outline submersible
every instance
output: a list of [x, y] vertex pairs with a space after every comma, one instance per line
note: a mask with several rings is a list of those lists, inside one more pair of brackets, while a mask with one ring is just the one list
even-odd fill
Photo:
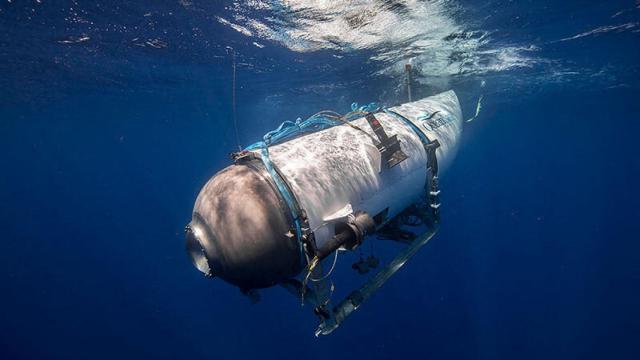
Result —
[[[439, 177], [455, 156], [462, 128], [462, 114], [457, 96], [452, 90], [434, 96], [388, 108], [375, 106], [353, 107], [352, 112], [344, 116], [328, 111], [320, 112], [304, 121], [285, 122], [277, 129], [266, 134], [263, 140], [233, 155], [234, 163], [216, 174], [204, 185], [196, 200], [191, 221], [186, 228], [186, 244], [188, 253], [195, 267], [207, 276], [218, 278], [238, 287], [245, 293], [279, 284], [294, 290], [311, 303], [322, 323], [315, 334], [328, 334], [405, 263], [435, 233], [439, 219], [440, 196]], [[323, 295], [322, 260], [341, 251], [353, 250], [365, 241], [375, 241], [374, 234], [402, 228], [401, 221], [407, 214], [421, 218], [429, 229], [407, 240], [406, 248], [367, 282], [334, 307], [328, 295]]]

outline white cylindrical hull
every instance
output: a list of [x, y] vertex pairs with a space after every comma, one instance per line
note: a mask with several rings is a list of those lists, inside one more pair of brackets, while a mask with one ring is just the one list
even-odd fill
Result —
[[[290, 186], [302, 209], [306, 211], [311, 229], [315, 232], [316, 246], [321, 246], [334, 235], [334, 228], [329, 218], [349, 205], [354, 210], [363, 210], [374, 216], [384, 211], [389, 219], [420, 199], [424, 192], [427, 179], [427, 155], [419, 136], [411, 126], [401, 119], [383, 112], [379, 112], [374, 115], [382, 125], [389, 136], [397, 135], [402, 151], [409, 157], [396, 166], [386, 169], [381, 165], [380, 154], [371, 137], [347, 125], [341, 125], [307, 135], [270, 147], [270, 157]], [[462, 127], [462, 116], [459, 102], [453, 90], [388, 109], [403, 116], [419, 128], [430, 141], [438, 141], [441, 145], [436, 151], [440, 173], [448, 167], [455, 155]], [[374, 133], [364, 117], [351, 122], [374, 137]]]

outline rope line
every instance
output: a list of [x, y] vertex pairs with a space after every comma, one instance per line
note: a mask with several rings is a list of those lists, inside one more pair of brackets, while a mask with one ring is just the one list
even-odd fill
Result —
[[236, 143], [238, 150], [242, 150], [240, 143], [238, 127], [237, 121], [236, 100], [236, 76], [237, 68], [235, 56], [235, 52], [236, 51], [232, 50], [232, 115], [233, 119]]

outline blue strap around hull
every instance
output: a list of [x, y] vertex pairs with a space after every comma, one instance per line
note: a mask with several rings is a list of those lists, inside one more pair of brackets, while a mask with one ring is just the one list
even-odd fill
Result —
[[282, 198], [286, 204], [294, 223], [295, 233], [300, 249], [301, 260], [304, 266], [305, 254], [304, 246], [302, 240], [304, 235], [303, 224], [303, 211], [296, 198], [276, 167], [271, 160], [269, 152], [269, 146], [274, 145], [306, 133], [318, 131], [340, 124], [341, 122], [323, 114], [317, 114], [305, 120], [298, 119], [294, 122], [290, 121], [283, 122], [278, 128], [267, 133], [263, 137], [263, 141], [255, 143], [247, 147], [244, 151], [260, 151], [260, 158], [275, 184]]
[[303, 235], [301, 213], [301, 209], [297, 200], [284, 180], [276, 169], [270, 158], [268, 146], [265, 144], [260, 150], [261, 155], [260, 157], [267, 170], [271, 176], [278, 190], [285, 202], [288, 208], [294, 223], [296, 237], [298, 241], [301, 258], [301, 262], [304, 262], [305, 257], [303, 244], [301, 240]]
[[411, 121], [402, 115], [401, 115], [394, 111], [384, 108], [383, 107], [383, 111], [387, 114], [405, 123], [410, 126], [415, 133], [419, 136], [422, 142], [425, 146], [430, 144], [431, 142], [422, 130], [421, 130]]

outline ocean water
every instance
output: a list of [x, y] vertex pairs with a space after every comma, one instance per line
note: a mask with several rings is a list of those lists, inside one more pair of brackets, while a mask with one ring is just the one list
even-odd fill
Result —
[[[0, 358], [5, 359], [343, 359], [638, 359], [640, 355], [640, 150], [640, 3], [636, 0], [596, 1], [449, 1], [328, 1], [276, 0], [228, 1], [95, 1], [1, 0], [0, 7]], [[303, 118], [325, 108], [347, 113], [352, 102], [394, 105], [407, 100], [404, 66], [411, 63], [413, 99], [453, 88], [459, 95], [465, 119], [473, 118], [481, 96], [479, 116], [465, 124], [458, 156], [441, 180], [442, 224], [437, 236], [331, 336], [318, 338], [312, 334], [318, 322], [310, 309], [279, 287], [261, 292], [261, 301], [255, 305], [226, 282], [205, 278], [193, 268], [184, 251], [184, 233], [197, 193], [210, 176], [230, 163], [228, 153], [253, 142], [285, 120]], [[340, 258], [334, 275], [337, 291], [346, 291], [353, 278], [349, 257]], [[234, 65], [238, 135], [236, 140], [232, 102]]]

